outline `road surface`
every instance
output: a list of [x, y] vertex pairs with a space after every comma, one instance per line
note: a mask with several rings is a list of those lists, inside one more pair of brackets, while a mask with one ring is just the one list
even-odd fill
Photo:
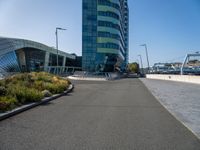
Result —
[[179, 122], [167, 111], [161, 105], [151, 94], [140, 80], [136, 79], [124, 79], [122, 80], [103, 82], [97, 82], [81, 81], [75, 82], [75, 87], [74, 92], [64, 97], [62, 97], [48, 104], [34, 108], [4, 121], [0, 122], [0, 150], [200, 150], [200, 141], [186, 128]]

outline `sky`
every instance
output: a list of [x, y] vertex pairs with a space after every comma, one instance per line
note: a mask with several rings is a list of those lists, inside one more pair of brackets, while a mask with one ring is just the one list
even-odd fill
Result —
[[[200, 50], [200, 0], [129, 0], [129, 12], [130, 10], [129, 23], [129, 62], [139, 61], [138, 54], [142, 55], [144, 66], [147, 66], [145, 51], [144, 47], [138, 46], [145, 43], [148, 49], [150, 65], [159, 62], [168, 62], [183, 61], [184, 57], [187, 53], [193, 53]], [[55, 28], [58, 27], [66, 28], [66, 31], [59, 31], [58, 35], [59, 37], [59, 49], [71, 53], [75, 53], [81, 56], [82, 50], [82, 0], [0, 0], [0, 36], [27, 39], [39, 42], [51, 46], [55, 46]]]

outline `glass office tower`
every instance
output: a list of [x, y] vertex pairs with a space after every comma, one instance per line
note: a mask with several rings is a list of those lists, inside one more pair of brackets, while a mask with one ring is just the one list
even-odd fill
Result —
[[129, 23], [128, 25], [129, 19], [129, 12], [128, 7], [127, 0], [84, 0], [82, 5], [83, 9], [83, 14], [82, 18], [83, 20], [83, 24], [82, 31], [83, 29], [82, 38], [83, 42], [82, 49], [82, 64], [83, 70], [91, 72], [95, 71], [100, 72], [109, 72], [117, 70], [123, 71], [125, 69], [128, 62], [128, 52], [129, 54], [128, 45], [128, 39]]

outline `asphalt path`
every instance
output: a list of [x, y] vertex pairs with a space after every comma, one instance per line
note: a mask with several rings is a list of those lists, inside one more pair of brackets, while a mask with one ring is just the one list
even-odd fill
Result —
[[40, 106], [22, 113], [13, 117], [0, 122], [0, 150], [200, 150], [200, 141], [186, 128], [169, 113], [152, 95], [140, 80], [136, 79], [124, 79], [115, 81], [99, 82], [79, 81], [75, 82], [75, 87], [74, 92], [66, 96], [57, 99], [45, 105]]

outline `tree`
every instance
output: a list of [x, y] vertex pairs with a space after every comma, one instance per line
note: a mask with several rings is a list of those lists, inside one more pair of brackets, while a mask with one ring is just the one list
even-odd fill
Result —
[[139, 64], [135, 62], [131, 63], [129, 63], [127, 69], [128, 72], [135, 73], [139, 73]]

